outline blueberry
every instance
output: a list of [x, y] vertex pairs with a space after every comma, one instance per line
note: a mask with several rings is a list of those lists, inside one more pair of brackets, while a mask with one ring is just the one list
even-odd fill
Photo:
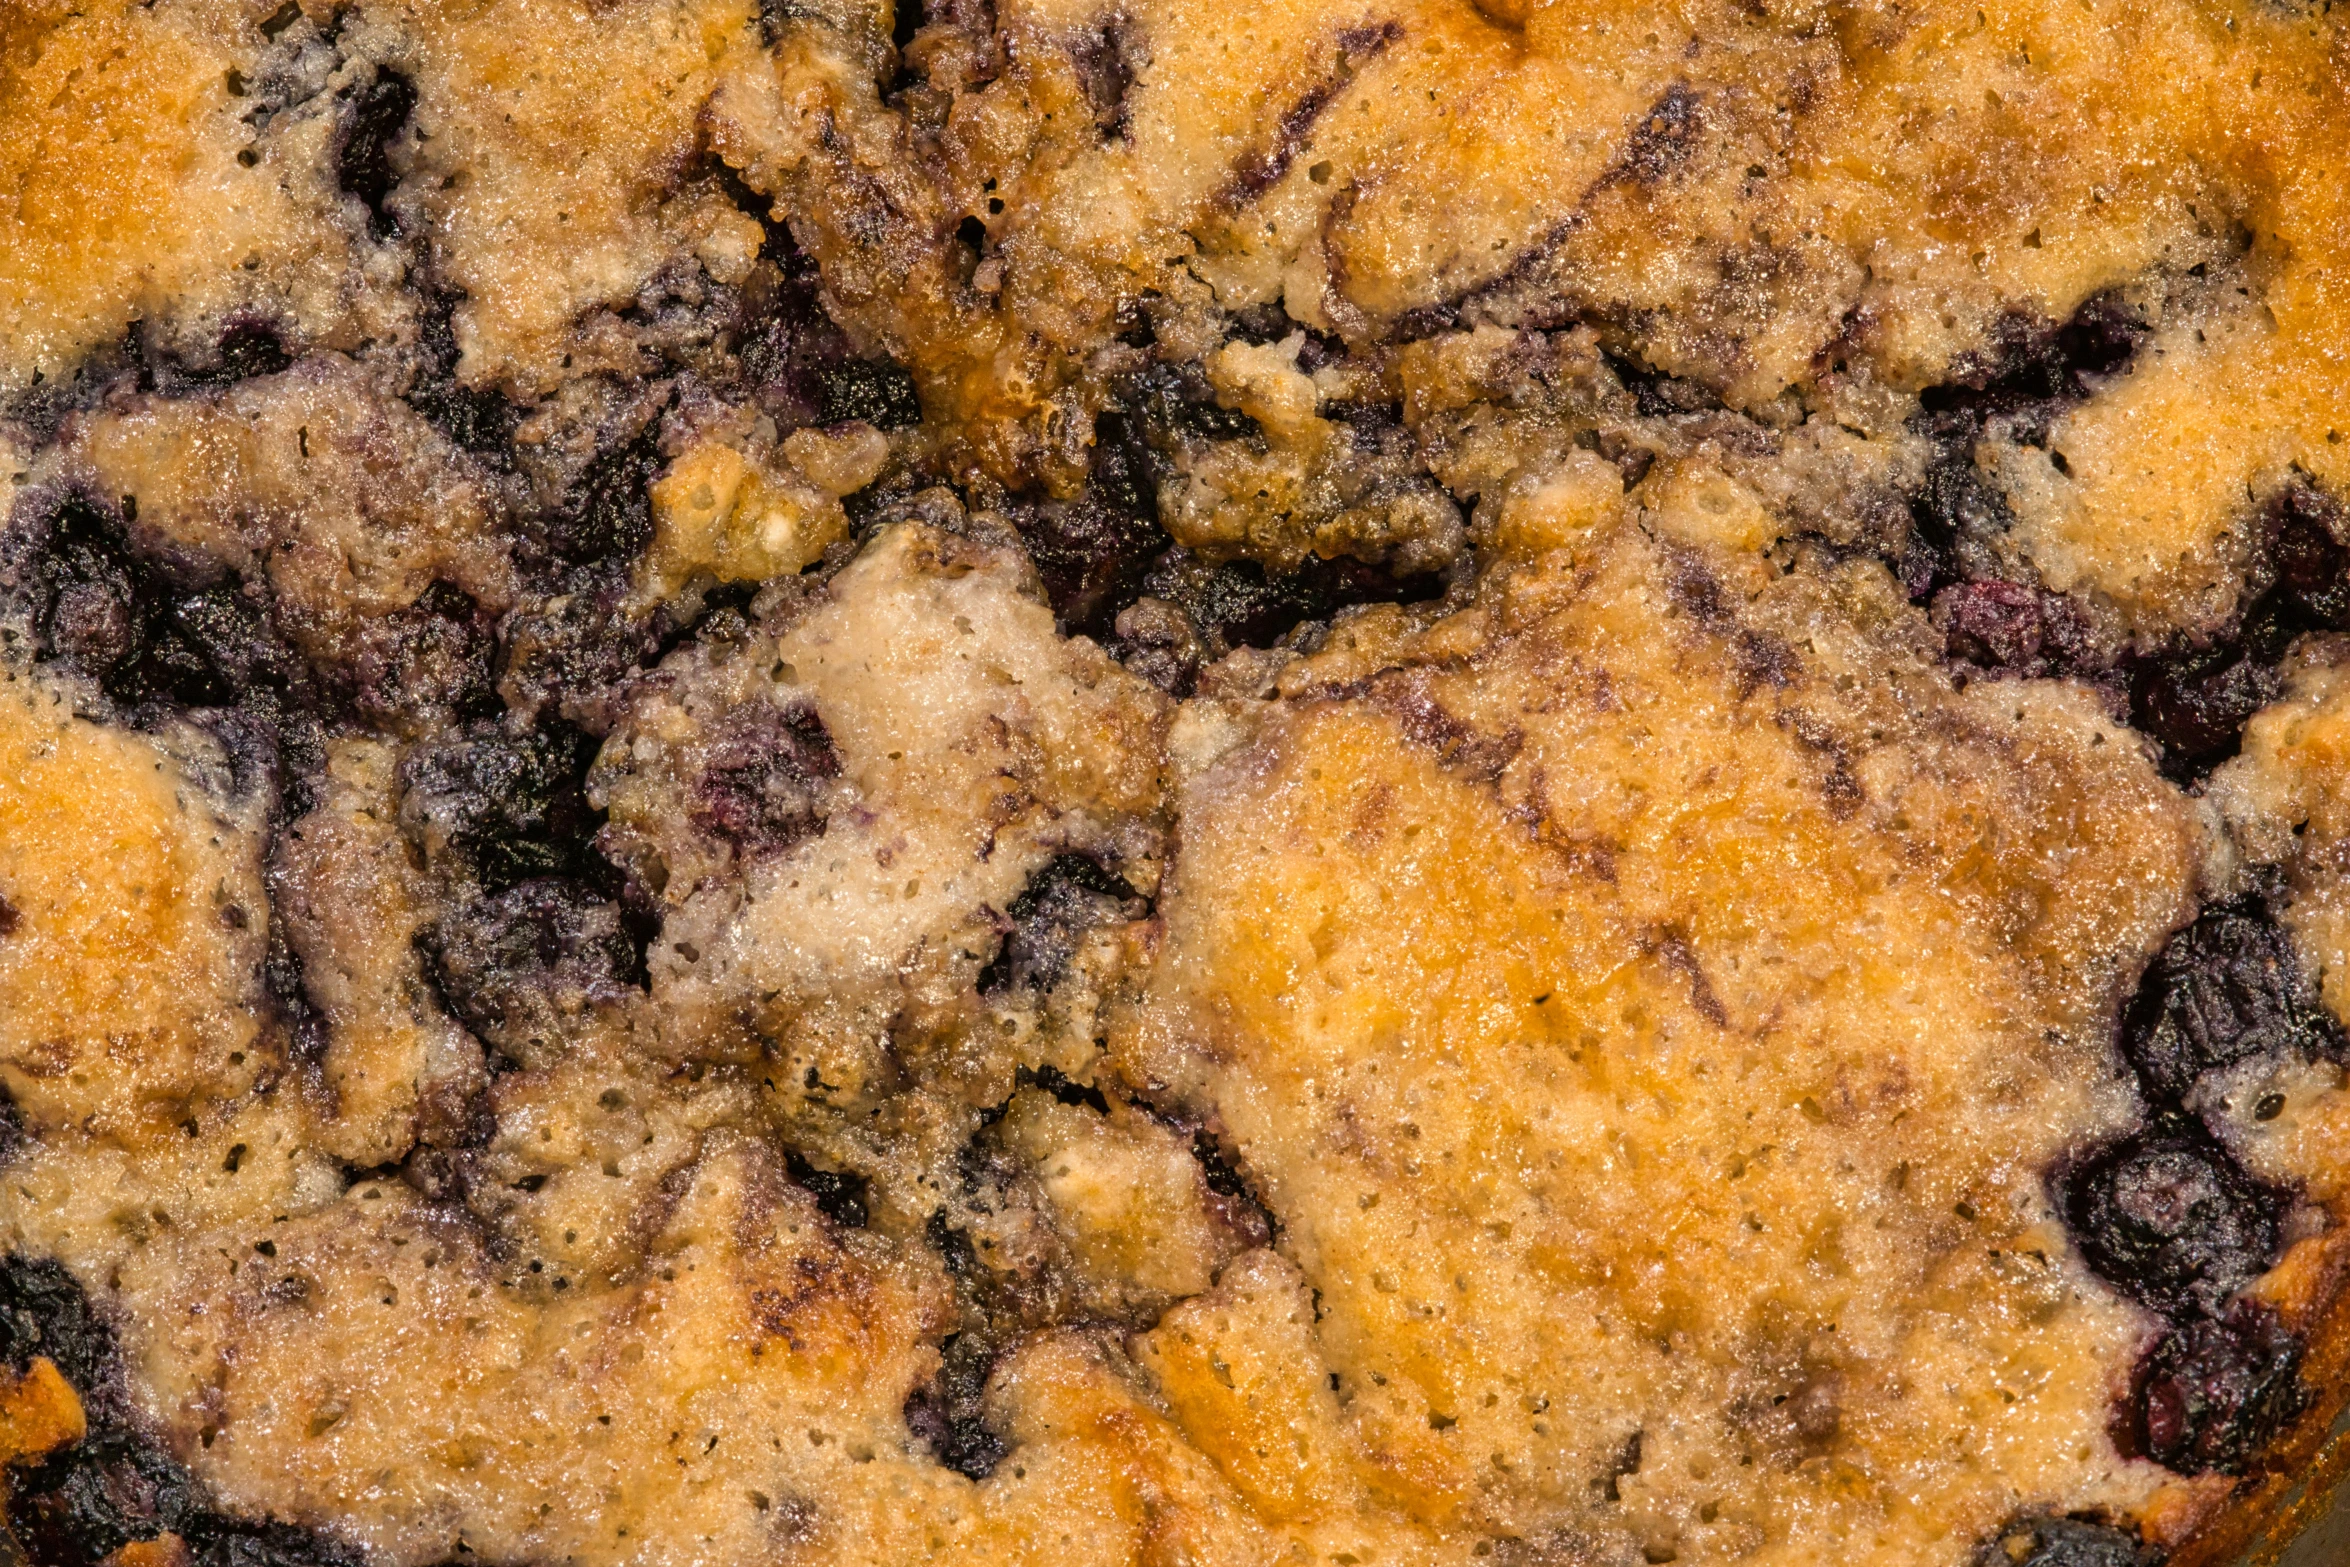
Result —
[[977, 982], [983, 995], [1048, 990], [1059, 982], [1087, 933], [1098, 927], [1141, 916], [1149, 906], [1126, 883], [1085, 856], [1064, 853], [1035, 874], [1004, 912], [1010, 926], [995, 958], [983, 969]]
[[2183, 1115], [2166, 1112], [2145, 1129], [2095, 1151], [2060, 1173], [2057, 1183], [2060, 1205], [2076, 1243], [2092, 1269], [2121, 1293], [2157, 1311], [2177, 1316], [2222, 1314], [2234, 1294], [2272, 1266], [2280, 1254], [2279, 1219], [2288, 1197], [2244, 1172], [2199, 1122]]
[[438, 863], [496, 893], [528, 879], [550, 876], [595, 876], [606, 870], [589, 845], [602, 820], [585, 798], [584, 775], [596, 747], [587, 736], [561, 723], [528, 730], [486, 723], [418, 748], [402, 765], [400, 819]]
[[2341, 1059], [2350, 1052], [2350, 1042], [2315, 994], [2287, 935], [2254, 900], [2211, 908], [2171, 940], [2150, 966], [2124, 1019], [2124, 1049], [2150, 1095], [2175, 1103], [2183, 1101], [2201, 1076], [2255, 1058], [2280, 1060]]
[[901, 364], [887, 358], [876, 360], [848, 360], [822, 371], [818, 378], [820, 419], [828, 425], [860, 419], [883, 429], [908, 428], [920, 423], [922, 412], [913, 377]]
[[352, 666], [354, 708], [364, 718], [381, 726], [407, 721], [428, 729], [494, 716], [500, 709], [493, 684], [494, 633], [472, 597], [446, 583], [436, 582], [410, 607], [367, 621], [361, 628]]
[[15, 1477], [8, 1521], [29, 1562], [44, 1567], [92, 1567], [126, 1543], [180, 1527], [195, 1509], [187, 1474], [152, 1442], [120, 1426], [94, 1431], [81, 1442], [52, 1454]]
[[652, 420], [627, 440], [608, 445], [586, 467], [559, 507], [540, 522], [539, 535], [546, 548], [559, 559], [579, 565], [634, 559], [650, 542], [654, 532], [649, 487], [665, 463], [659, 448], [659, 419]]
[[2141, 1361], [2134, 1376], [2127, 1422], [2120, 1434], [2126, 1450], [2181, 1473], [2241, 1474], [2250, 1460], [2281, 1429], [2309, 1405], [2309, 1393], [2297, 1374], [2304, 1348], [2265, 1305], [2239, 1300], [2224, 1317], [2194, 1319], [2167, 1333]]
[[2181, 783], [2193, 782], [2238, 751], [2243, 727], [2251, 715], [2283, 694], [2281, 663], [2296, 638], [2313, 631], [2350, 629], [2350, 551], [2341, 540], [2350, 528], [2338, 503], [2306, 483], [2295, 483], [2270, 503], [2260, 520], [2257, 549], [2246, 578], [2246, 605], [2235, 627], [2219, 637], [2137, 657], [2128, 670], [2133, 722], [2162, 743], [2164, 771]]
[[379, 239], [394, 233], [398, 224], [385, 205], [399, 178], [391, 159], [391, 144], [411, 120], [418, 99], [414, 84], [396, 71], [379, 68], [373, 80], [350, 95], [336, 155], [338, 188], [361, 201], [370, 214], [369, 229]]
[[2160, 1553], [2143, 1543], [2136, 1534], [2096, 1520], [2059, 1517], [2017, 1519], [1977, 1552], [1976, 1567], [2156, 1567]]
[[948, 1336], [941, 1345], [942, 1363], [934, 1379], [911, 1394], [903, 1411], [908, 1427], [941, 1464], [977, 1481], [987, 1478], [1006, 1454], [1006, 1444], [984, 1423], [983, 1394], [995, 1353], [977, 1334], [961, 1333]]
[[432, 979], [448, 1010], [486, 1043], [520, 1060], [533, 1048], [559, 1037], [567, 1022], [643, 981], [642, 957], [617, 905], [572, 878], [541, 877], [519, 883], [489, 896], [462, 900], [443, 916], [423, 942]]
[[840, 774], [840, 764], [828, 734], [813, 706], [803, 702], [782, 708], [760, 702], [738, 710], [730, 717], [726, 731], [712, 747], [712, 760], [694, 787], [688, 813], [695, 828], [730, 841], [749, 855], [780, 853], [821, 831], [825, 823], [818, 786]]
[[865, 1228], [869, 1216], [869, 1181], [852, 1172], [826, 1170], [816, 1166], [798, 1151], [787, 1151], [786, 1156], [787, 1170], [792, 1180], [814, 1198], [820, 1211], [837, 1224], [851, 1228]]

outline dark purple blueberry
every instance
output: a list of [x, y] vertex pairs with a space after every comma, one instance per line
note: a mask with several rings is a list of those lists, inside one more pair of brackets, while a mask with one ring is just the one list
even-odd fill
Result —
[[809, 1193], [821, 1211], [836, 1224], [849, 1228], [865, 1228], [869, 1215], [869, 1180], [852, 1172], [827, 1170], [814, 1165], [803, 1155], [793, 1149], [785, 1154], [788, 1175], [793, 1181]]
[[2018, 313], [1996, 323], [1988, 349], [1954, 361], [1948, 381], [1921, 394], [1921, 405], [1930, 413], [1963, 413], [1980, 418], [2029, 414], [2038, 405], [2080, 401], [2092, 390], [2086, 377], [2111, 375], [2126, 365], [2149, 330], [2143, 318], [2116, 293], [2104, 292], [2087, 299], [2065, 323], [2055, 324]]
[[1404, 25], [1393, 18], [1339, 29], [1334, 36], [1336, 58], [1333, 68], [1290, 103], [1278, 118], [1270, 142], [1240, 157], [1215, 199], [1220, 206], [1234, 209], [1260, 198], [1283, 179], [1301, 151], [1309, 144], [1317, 122], [1363, 67], [1405, 35]]
[[188, 1520], [180, 1532], [189, 1544], [195, 1567], [362, 1567], [364, 1559], [358, 1551], [317, 1531], [272, 1521], [253, 1522], [207, 1511]]
[[1124, 140], [1128, 133], [1127, 98], [1136, 77], [1135, 58], [1147, 58], [1136, 35], [1136, 25], [1120, 10], [1113, 10], [1103, 22], [1070, 38], [1067, 47], [1068, 58], [1093, 110], [1096, 127], [1105, 140]]
[[908, 428], [920, 423], [922, 411], [912, 374], [892, 359], [866, 360], [851, 359], [821, 371], [818, 378], [818, 405], [822, 422], [830, 425], [859, 419], [882, 429]]
[[768, 264], [755, 268], [742, 291], [740, 324], [734, 346], [743, 380], [760, 406], [786, 427], [826, 422], [826, 379], [856, 358], [851, 343], [823, 308], [818, 269], [794, 246], [787, 227], [766, 216], [771, 204], [745, 188], [737, 201], [747, 200], [766, 226]]
[[1261, 428], [1248, 414], [1222, 406], [1202, 369], [1189, 363], [1155, 363], [1122, 382], [1122, 401], [1155, 447], [1185, 438], [1215, 440], [1261, 438]]
[[1065, 633], [1108, 640], [1119, 614], [1141, 593], [1143, 580], [1172, 542], [1157, 520], [1157, 463], [1133, 421], [1124, 411], [1113, 409], [1098, 415], [1087, 493], [1075, 501], [1041, 503], [1014, 508], [1012, 515]]
[[262, 687], [274, 692], [278, 706], [310, 700], [307, 672], [274, 631], [266, 595], [228, 583], [186, 586], [130, 549], [122, 525], [83, 496], [66, 496], [47, 519], [34, 519], [26, 531], [39, 540], [27, 576], [40, 658], [59, 662], [97, 681], [110, 697], [130, 708], [154, 702], [194, 708], [223, 708], [244, 702]]
[[373, 79], [350, 94], [338, 140], [336, 166], [339, 189], [359, 200], [369, 210], [369, 229], [379, 240], [395, 233], [398, 224], [385, 204], [400, 178], [392, 160], [392, 145], [411, 120], [418, 98], [413, 82], [396, 71], [379, 67]]
[[1006, 1443], [985, 1424], [983, 1399], [987, 1379], [995, 1358], [994, 1352], [978, 1334], [960, 1333], [948, 1336], [941, 1345], [942, 1364], [934, 1379], [911, 1394], [903, 1412], [910, 1432], [928, 1447], [936, 1461], [976, 1481], [987, 1478], [1006, 1454]]
[[447, 912], [423, 941], [432, 979], [448, 1010], [483, 1042], [519, 1060], [561, 1036], [566, 1024], [642, 982], [642, 957], [622, 919], [618, 904], [567, 878], [547, 877], [526, 881], [489, 896], [461, 901]]
[[1064, 1106], [1089, 1108], [1099, 1114], [1108, 1114], [1109, 1102], [1107, 1095], [1097, 1087], [1076, 1082], [1056, 1067], [1048, 1063], [1032, 1069], [1024, 1066], [1016, 1069], [1015, 1080], [1018, 1086], [1035, 1088], [1047, 1094]]
[[952, 1224], [942, 1207], [933, 1211], [925, 1223], [924, 1238], [937, 1253], [950, 1276], [960, 1281], [970, 1281], [980, 1276], [980, 1265], [976, 1248], [966, 1231]]
[[496, 640], [491, 626], [471, 597], [451, 585], [436, 582], [411, 606], [364, 623], [352, 661], [353, 705], [360, 716], [378, 725], [404, 720], [436, 729], [494, 716], [499, 710], [492, 669]]
[[2284, 678], [2279, 666], [2295, 640], [2307, 632], [2350, 629], [2350, 552], [2340, 540], [2350, 529], [2338, 504], [2312, 487], [2296, 483], [2271, 503], [2262, 519], [2260, 541], [2246, 584], [2247, 606], [2233, 632], [2204, 643], [2135, 659], [2128, 670], [2134, 723], [2163, 743], [2165, 772], [2178, 781], [2190, 783], [2238, 752], [2243, 726], [2254, 713], [2283, 694]]
[[2350, 1042], [2318, 997], [2286, 934], [2254, 900], [2211, 908], [2172, 939], [2150, 966], [2125, 1017], [2124, 1048], [2151, 1096], [2181, 1102], [2204, 1074], [2256, 1058], [2283, 1061], [2345, 1058]]
[[1155, 566], [1143, 585], [1148, 594], [1183, 607], [1216, 654], [1234, 646], [1268, 647], [1303, 622], [1325, 620], [1342, 608], [1367, 603], [1414, 603], [1442, 596], [1447, 584], [1438, 574], [1398, 577], [1378, 566], [1344, 557], [1328, 560], [1309, 556], [1294, 573], [1270, 576], [1259, 562], [1243, 560], [1212, 567], [1181, 550], [1171, 550]]
[[660, 421], [656, 417], [628, 439], [610, 444], [588, 463], [559, 507], [542, 519], [537, 533], [548, 551], [562, 560], [578, 565], [632, 560], [650, 543], [654, 531], [649, 488], [665, 463], [659, 447]]
[[724, 735], [713, 745], [710, 764], [694, 786], [688, 817], [697, 829], [732, 842], [747, 855], [778, 854], [821, 831], [824, 823], [820, 785], [840, 775], [839, 759], [818, 713], [803, 701], [785, 708], [758, 702], [730, 714]]
[[1621, 149], [1601, 179], [1602, 183], [1657, 184], [1688, 163], [1699, 143], [1705, 120], [1703, 100], [1684, 82], [1675, 82], [1633, 125]]
[[31, 1563], [57, 1567], [93, 1567], [122, 1545], [176, 1528], [195, 1509], [187, 1474], [153, 1443], [123, 1428], [97, 1430], [81, 1442], [53, 1454], [15, 1477], [7, 1525]]
[[1976, 1567], [2157, 1567], [2161, 1554], [2143, 1542], [2135, 1533], [2090, 1518], [2034, 1517], [2015, 1520], [1976, 1553]]
[[1064, 853], [1036, 873], [1004, 912], [1010, 926], [995, 957], [981, 972], [977, 983], [983, 995], [1049, 990], [1059, 982], [1086, 935], [1096, 928], [1143, 916], [1149, 906], [1124, 881], [1085, 856]]
[[2194, 652], [2137, 662], [2130, 672], [2129, 686], [2133, 723], [2162, 744], [2164, 771], [2181, 782], [2193, 781], [2236, 753], [2243, 727], [2253, 714], [2282, 694], [2284, 679], [2275, 666], [2248, 655], [2242, 645], [2224, 642]]
[[2266, 1305], [2240, 1299], [2223, 1318], [2196, 1318], [2168, 1332], [2142, 1359], [2133, 1378], [2132, 1395], [2119, 1436], [2128, 1455], [2147, 1457], [2181, 1474], [2239, 1473], [2274, 1436], [2309, 1405], [2309, 1393], [2297, 1374], [2304, 1348]]
[[1720, 409], [1719, 396], [1699, 383], [1682, 379], [1652, 369], [1630, 357], [1610, 352], [1602, 355], [1610, 371], [1633, 398], [1636, 412], [1645, 417], [1661, 418]]
[[2197, 1120], [2173, 1113], [2159, 1116], [2152, 1126], [2092, 1153], [2061, 1173], [2058, 1184], [2061, 1207], [2074, 1240], [2092, 1269], [2121, 1293], [2155, 1310], [2173, 1315], [2220, 1315], [2236, 1292], [2268, 1270], [2281, 1254], [2279, 1225], [2288, 1197], [2247, 1174]]
[[223, 384], [233, 381], [283, 373], [294, 361], [284, 344], [280, 332], [272, 323], [256, 320], [241, 320], [228, 325], [219, 340], [217, 365], [205, 378]]
[[402, 765], [400, 819], [428, 847], [456, 855], [455, 863], [443, 867], [469, 875], [493, 893], [539, 877], [593, 875], [605, 869], [589, 847], [602, 821], [584, 797], [584, 774], [596, 748], [590, 738], [563, 724], [520, 731], [496, 724], [483, 724], [418, 748]]
[[521, 414], [496, 387], [469, 387], [456, 380], [461, 354], [454, 331], [454, 312], [463, 296], [445, 289], [427, 290], [418, 316], [417, 373], [405, 398], [411, 407], [459, 447], [502, 467], [511, 462], [511, 436]]
[[95, 1398], [103, 1407], [90, 1412], [95, 1419], [114, 1413], [110, 1392], [117, 1377], [116, 1350], [111, 1330], [95, 1312], [81, 1288], [63, 1266], [54, 1260], [13, 1253], [0, 1260], [0, 1358], [21, 1375], [37, 1357], [49, 1358], [89, 1404]]
[[500, 629], [506, 652], [501, 689], [513, 706], [528, 713], [544, 710], [577, 715], [596, 706], [600, 698], [660, 653], [662, 640], [658, 621], [631, 612], [626, 573], [617, 563], [565, 574], [562, 591], [551, 599], [527, 605], [511, 614]]

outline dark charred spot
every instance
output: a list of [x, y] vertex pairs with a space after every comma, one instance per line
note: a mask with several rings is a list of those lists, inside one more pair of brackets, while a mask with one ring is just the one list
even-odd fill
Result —
[[20, 927], [21, 917], [19, 910], [4, 896], [0, 896], [0, 941], [14, 936]]
[[1062, 854], [1036, 873], [1004, 912], [1010, 926], [994, 959], [981, 971], [977, 983], [982, 994], [993, 995], [1049, 990], [1060, 981], [1087, 934], [1096, 928], [1141, 917], [1150, 906], [1121, 879], [1083, 855]]
[[839, 761], [823, 723], [812, 705], [802, 702], [784, 708], [762, 703], [739, 708], [729, 719], [727, 731], [712, 748], [711, 763], [695, 785], [688, 816], [697, 829], [729, 841], [749, 855], [780, 853], [822, 830], [824, 819], [820, 785], [840, 775]]
[[2150, 966], [2125, 1017], [2124, 1047], [2150, 1096], [2180, 1104], [2204, 1075], [2254, 1059], [2292, 1061], [2320, 1058], [2339, 1061], [2350, 1054], [2350, 1041], [2319, 999], [2287, 936], [2256, 898], [2211, 908], [2171, 940]]
[[643, 982], [642, 956], [616, 901], [601, 897], [578, 880], [550, 876], [524, 881], [487, 896], [463, 900], [448, 910], [422, 941], [431, 979], [450, 1012], [486, 1043], [518, 1057], [559, 1037], [568, 1022], [622, 996]]
[[417, 103], [416, 87], [403, 75], [380, 67], [373, 80], [350, 95], [335, 155], [338, 187], [358, 200], [369, 210], [369, 230], [378, 239], [391, 237], [398, 223], [385, 204], [400, 178], [392, 159], [392, 144], [409, 123]]
[[2142, 1542], [2136, 1533], [2093, 1519], [2061, 1517], [2035, 1517], [2016, 1520], [1978, 1550], [1974, 1567], [2156, 1567], [2161, 1553]]
[[865, 1228], [869, 1219], [868, 1180], [852, 1172], [827, 1170], [814, 1165], [795, 1149], [785, 1154], [787, 1170], [792, 1181], [808, 1192], [822, 1212], [836, 1224], [850, 1228]]
[[1128, 134], [1127, 96], [1136, 78], [1135, 61], [1140, 50], [1134, 23], [1121, 12], [1114, 12], [1099, 25], [1076, 34], [1067, 45], [1068, 58], [1093, 109], [1096, 125], [1105, 140], [1123, 140]]
[[580, 565], [632, 560], [652, 539], [653, 523], [649, 487], [665, 463], [659, 447], [660, 421], [655, 417], [628, 439], [610, 444], [588, 463], [560, 506], [543, 520], [538, 533], [546, 549], [561, 560]]
[[2060, 1207], [2088, 1266], [2121, 1293], [2149, 1308], [2176, 1316], [2220, 1316], [2236, 1292], [2273, 1266], [2281, 1252], [2280, 1221], [2288, 1195], [2263, 1184], [2241, 1168], [2199, 1121], [2175, 1112], [2160, 1114], [2150, 1126], [2091, 1153], [2060, 1174], [2057, 1184]]
[[936, 1461], [976, 1481], [987, 1478], [1006, 1454], [1006, 1443], [985, 1424], [983, 1402], [986, 1381], [994, 1361], [994, 1352], [978, 1334], [960, 1333], [948, 1336], [941, 1345], [941, 1365], [934, 1379], [911, 1394], [903, 1411], [909, 1430], [928, 1447]]
[[2238, 752], [2243, 726], [2254, 713], [2283, 693], [2284, 678], [2279, 666], [2295, 640], [2309, 632], [2350, 629], [2350, 519], [2338, 503], [2306, 483], [2296, 483], [2276, 499], [2260, 518], [2260, 537], [2245, 586], [2247, 605], [2233, 631], [2203, 644], [2134, 659], [2127, 668], [2133, 723], [2162, 743], [2164, 772], [2179, 782], [2191, 782]]
[[865, 360], [851, 359], [823, 370], [818, 377], [818, 409], [822, 422], [830, 425], [859, 419], [885, 430], [911, 427], [920, 423], [922, 412], [917, 390], [909, 370], [892, 359]]
[[2118, 1422], [2117, 1441], [2127, 1455], [2149, 1458], [2180, 1474], [2241, 1474], [2254, 1456], [2286, 1425], [2307, 1408], [2311, 1398], [2298, 1373], [2304, 1348], [2267, 1306], [2240, 1300], [2224, 1317], [2196, 1319], [2167, 1333], [2143, 1358], [2135, 1370], [2126, 1421]]

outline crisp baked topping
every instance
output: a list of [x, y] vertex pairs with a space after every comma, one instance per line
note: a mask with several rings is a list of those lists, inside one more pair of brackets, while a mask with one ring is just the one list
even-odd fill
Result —
[[2350, 835], [2350, 555], [2339, 20], [2298, 5], [1630, 5], [771, 0], [27, 0], [0, 17], [0, 1310], [9, 1526], [35, 1567], [932, 1560], [2134, 1567], [2228, 1550], [2342, 1400]]

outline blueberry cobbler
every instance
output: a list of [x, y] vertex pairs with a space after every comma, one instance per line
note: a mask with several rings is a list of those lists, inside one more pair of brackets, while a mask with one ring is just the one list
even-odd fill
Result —
[[4, 0], [0, 37], [0, 1429], [7, 1529], [28, 1567], [731, 1567], [754, 1563], [1489, 1564], [1493, 1567], [2197, 1567], [2303, 1515], [2350, 1376], [2350, 14], [2315, 0]]

